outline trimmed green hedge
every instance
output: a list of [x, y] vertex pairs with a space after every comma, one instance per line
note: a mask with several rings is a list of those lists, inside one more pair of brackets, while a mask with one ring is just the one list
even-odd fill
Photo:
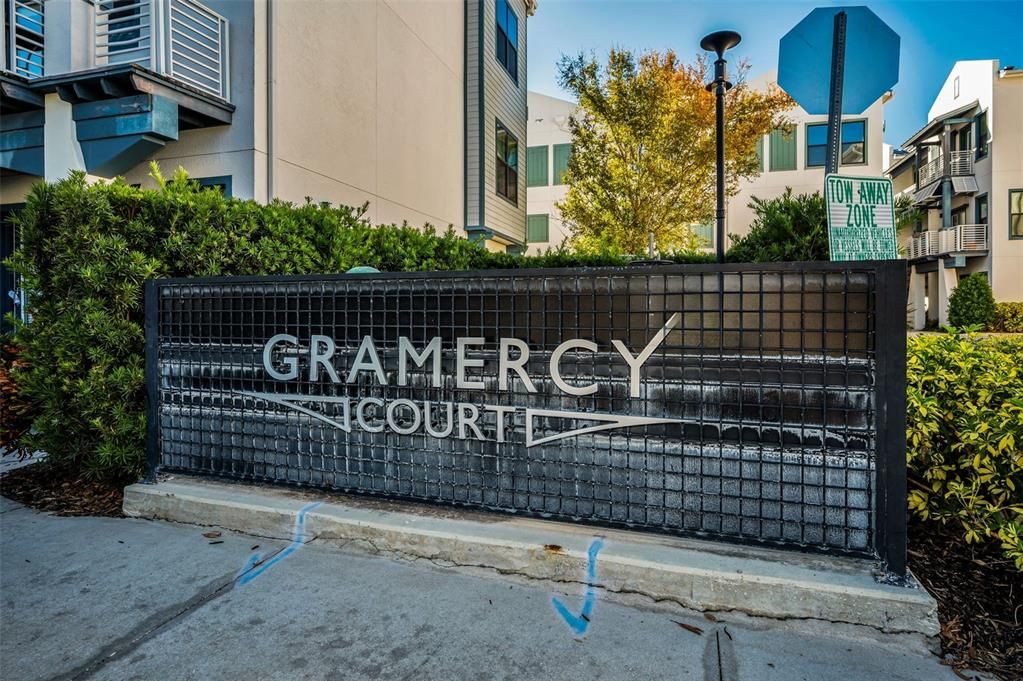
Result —
[[[32, 323], [18, 328], [15, 337], [29, 368], [16, 372], [17, 386], [35, 407], [34, 432], [21, 438], [23, 446], [48, 452], [52, 461], [73, 466], [94, 477], [129, 479], [142, 472], [144, 455], [143, 289], [145, 280], [156, 277], [339, 273], [356, 266], [371, 266], [383, 271], [408, 271], [627, 265], [631, 259], [618, 254], [577, 255], [561, 248], [541, 256], [523, 257], [491, 253], [449, 230], [441, 234], [404, 225], [373, 227], [364, 218], [365, 208], [334, 207], [324, 204], [259, 203], [223, 197], [219, 192], [202, 189], [180, 172], [168, 183], [154, 166], [158, 190], [135, 189], [123, 182], [88, 184], [80, 173], [54, 184], [39, 184], [33, 189], [19, 218], [22, 242], [11, 262], [31, 294]], [[711, 256], [680, 254], [669, 258], [679, 262], [710, 262]]]
[[994, 540], [1000, 542], [1005, 553], [1023, 572], [1023, 347], [1023, 338], [986, 338], [973, 334], [963, 334], [953, 329], [944, 334], [923, 334], [909, 339], [907, 369], [907, 457], [910, 477], [909, 508], [921, 518], [961, 524], [967, 542]]

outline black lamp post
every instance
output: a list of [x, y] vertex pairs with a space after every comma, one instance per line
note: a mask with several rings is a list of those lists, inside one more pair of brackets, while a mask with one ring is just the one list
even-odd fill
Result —
[[706, 90], [715, 92], [716, 100], [716, 168], [717, 174], [716, 243], [717, 263], [724, 263], [725, 219], [724, 186], [725, 182], [724, 141], [724, 95], [733, 85], [727, 80], [724, 53], [741, 42], [741, 36], [735, 31], [718, 31], [705, 36], [700, 43], [703, 50], [716, 52], [718, 58], [715, 62], [714, 80], [706, 85]]

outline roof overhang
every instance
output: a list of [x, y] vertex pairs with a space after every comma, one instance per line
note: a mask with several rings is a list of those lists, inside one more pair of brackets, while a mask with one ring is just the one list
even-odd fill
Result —
[[43, 95], [33, 90], [30, 85], [31, 81], [9, 73], [0, 73], [0, 112], [4, 115], [36, 110], [44, 108], [44, 100]]
[[177, 103], [179, 113], [179, 126], [181, 130], [230, 124], [236, 107], [224, 100], [135, 64], [120, 64], [112, 66], [42, 77], [28, 81], [28, 87], [35, 93], [57, 93], [61, 99], [72, 104], [124, 98], [134, 95], [145, 94], [158, 96]]
[[941, 115], [930, 121], [902, 144], [902, 148], [906, 148], [911, 145], [937, 134], [939, 130], [945, 123], [971, 112], [975, 109], [979, 109], [979, 101], [975, 100], [970, 103], [959, 108]]
[[893, 177], [904, 171], [912, 162], [916, 155], [915, 151], [909, 151], [909, 152], [901, 156], [891, 164], [885, 172], [885, 174]]

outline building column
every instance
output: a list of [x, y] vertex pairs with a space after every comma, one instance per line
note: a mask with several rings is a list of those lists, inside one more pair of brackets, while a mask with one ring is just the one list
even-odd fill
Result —
[[70, 172], [76, 170], [86, 171], [86, 167], [80, 143], [78, 141], [76, 124], [72, 116], [72, 105], [64, 101], [55, 93], [45, 95], [44, 152], [44, 177], [47, 182], [54, 182], [67, 177]]
[[908, 321], [912, 330], [921, 330], [925, 327], [926, 321], [926, 274], [917, 274], [914, 267], [910, 267], [909, 280], [908, 311]]
[[938, 324], [943, 327], [948, 325], [948, 306], [949, 299], [952, 293], [958, 285], [958, 274], [956, 268], [948, 268], [944, 267], [944, 261], [939, 261], [939, 267], [937, 272], [938, 284]]

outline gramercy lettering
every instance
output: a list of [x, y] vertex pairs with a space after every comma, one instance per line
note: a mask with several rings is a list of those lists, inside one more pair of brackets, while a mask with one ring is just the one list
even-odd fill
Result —
[[[262, 350], [263, 366], [271, 378], [281, 381], [298, 380], [301, 369], [305, 369], [309, 381], [329, 380], [333, 383], [354, 383], [364, 374], [368, 374], [380, 386], [388, 385], [388, 375], [383, 366], [375, 340], [370, 336], [364, 336], [348, 371], [339, 374], [333, 362], [336, 347], [335, 340], [323, 335], [312, 335], [305, 343], [293, 335], [282, 333], [268, 339]], [[516, 338], [500, 338], [497, 347], [497, 357], [488, 360], [474, 355], [485, 347], [487, 341], [481, 337], [459, 337], [455, 343], [455, 384], [458, 389], [483, 389], [482, 372], [488, 363], [496, 361], [499, 390], [509, 390], [509, 376], [517, 377], [526, 391], [536, 393], [537, 388], [525, 368], [532, 351], [526, 342]], [[429, 370], [432, 387], [441, 387], [443, 378], [442, 355], [442, 338], [434, 337], [421, 348], [417, 348], [408, 337], [401, 336], [398, 342], [396, 368], [396, 385], [407, 386], [410, 365]], [[599, 349], [594, 342], [584, 339], [569, 339], [558, 345], [550, 355], [548, 370], [550, 378], [558, 389], [569, 395], [582, 396], [596, 393], [597, 383], [570, 384], [562, 374], [561, 363], [565, 353], [595, 352]], [[630, 397], [641, 396], [641, 369], [682, 316], [676, 312], [644, 347], [635, 356], [621, 340], [613, 340], [611, 345], [630, 369]]]

